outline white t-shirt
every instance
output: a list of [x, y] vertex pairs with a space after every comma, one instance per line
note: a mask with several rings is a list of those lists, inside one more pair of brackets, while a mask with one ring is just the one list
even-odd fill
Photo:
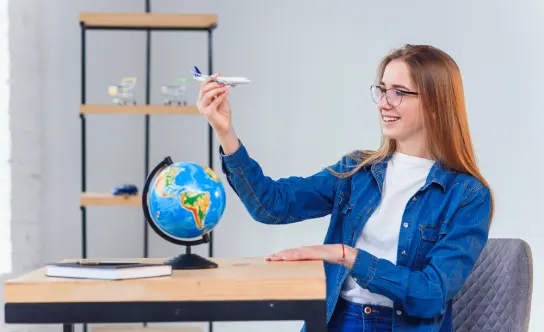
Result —
[[[380, 258], [388, 260], [396, 265], [399, 234], [404, 210], [408, 201], [425, 183], [429, 172], [434, 163], [433, 160], [398, 153], [394, 153], [387, 166], [381, 203], [370, 217], [356, 243], [355, 247], [366, 251]], [[392, 307], [393, 303], [389, 298], [369, 291], [360, 287], [349, 275], [343, 285], [341, 296], [349, 301], [364, 304], [388, 306]]]

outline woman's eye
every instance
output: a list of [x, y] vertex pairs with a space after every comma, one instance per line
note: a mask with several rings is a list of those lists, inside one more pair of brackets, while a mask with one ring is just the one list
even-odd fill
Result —
[[396, 90], [396, 92], [397, 96], [401, 96], [406, 94], [404, 91], [400, 90]]

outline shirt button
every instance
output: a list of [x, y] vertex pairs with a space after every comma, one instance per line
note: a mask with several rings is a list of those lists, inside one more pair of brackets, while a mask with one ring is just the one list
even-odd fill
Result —
[[412, 199], [412, 201], [416, 201], [417, 199], [418, 198], [414, 196]]
[[404, 250], [400, 253], [404, 256], [406, 256], [406, 254], [407, 254], [405, 250]]
[[358, 280], [358, 278], [356, 277], [354, 278], [353, 278], [356, 283]]
[[406, 228], [408, 227], [408, 223], [406, 221], [404, 224], [403, 222], [403, 227]]
[[402, 315], [402, 311], [400, 310], [398, 310], [396, 311], [397, 315]]

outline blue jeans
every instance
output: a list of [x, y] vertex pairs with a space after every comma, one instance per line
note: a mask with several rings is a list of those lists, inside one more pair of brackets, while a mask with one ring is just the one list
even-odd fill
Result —
[[393, 316], [393, 312], [392, 308], [372, 305], [365, 305], [349, 302], [340, 297], [336, 306], [335, 311], [328, 325], [328, 332], [379, 332], [392, 331]]

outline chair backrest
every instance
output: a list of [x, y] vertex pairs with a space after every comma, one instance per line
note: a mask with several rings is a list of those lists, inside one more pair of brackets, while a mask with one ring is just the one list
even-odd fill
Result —
[[533, 272], [532, 253], [530, 247], [525, 241], [518, 239], [498, 239], [490, 238], [475, 266], [462, 288], [453, 301], [453, 324], [455, 332], [483, 332], [487, 331], [500, 332], [527, 332], [529, 327], [533, 282]]

